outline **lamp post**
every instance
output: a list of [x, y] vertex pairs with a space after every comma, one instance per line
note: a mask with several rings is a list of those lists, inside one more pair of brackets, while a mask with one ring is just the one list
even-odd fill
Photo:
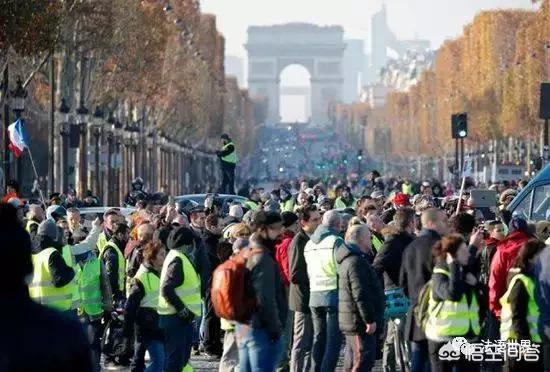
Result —
[[114, 149], [115, 153], [113, 169], [114, 173], [115, 191], [113, 194], [115, 199], [113, 199], [115, 205], [121, 205], [120, 195], [121, 183], [121, 161], [120, 163], [121, 155], [121, 146], [123, 138], [123, 124], [118, 120], [116, 120], [114, 126]]
[[67, 138], [69, 134], [69, 116], [70, 108], [66, 102], [65, 98], [61, 98], [61, 103], [58, 109], [56, 114], [57, 116], [56, 120], [59, 124], [59, 133], [61, 137], [60, 150], [59, 156], [60, 174], [58, 189], [61, 192], [65, 192], [67, 188], [68, 158], [68, 145]]
[[94, 155], [95, 159], [94, 170], [94, 190], [95, 196], [99, 197], [100, 189], [100, 177], [99, 175], [100, 169], [99, 165], [100, 159], [99, 149], [100, 139], [102, 132], [103, 120], [104, 114], [101, 108], [98, 105], [95, 110], [92, 125], [92, 134], [95, 140], [95, 148]]
[[[27, 91], [24, 89], [22, 80], [20, 76], [17, 76], [16, 87], [10, 94], [11, 96], [11, 106], [14, 113], [15, 113], [16, 119], [20, 119], [22, 114], [25, 109], [25, 102], [27, 95]], [[22, 174], [21, 160], [17, 159], [15, 166], [15, 174], [19, 184], [22, 184]], [[9, 174], [9, 161], [7, 164], [7, 169], [6, 178]], [[9, 155], [9, 150], [6, 154]], [[8, 157], [5, 158], [8, 159]]]
[[107, 124], [104, 128], [105, 137], [107, 141], [107, 148], [106, 171], [106, 177], [104, 177], [105, 182], [103, 190], [104, 190], [104, 202], [108, 205], [112, 205], [113, 200], [112, 195], [114, 194], [113, 185], [113, 166], [112, 161], [114, 150], [115, 123], [115, 119], [111, 110], [107, 119]]
[[79, 106], [76, 111], [77, 117], [76, 115], [79, 135], [78, 162], [79, 164], [77, 168], [78, 170], [78, 185], [77, 190], [78, 194], [82, 196], [85, 194], [87, 187], [87, 137], [87, 126], [90, 120], [89, 110], [85, 106], [83, 101], [81, 101]]
[[123, 181], [121, 187], [121, 191], [120, 196], [122, 200], [124, 197], [124, 193], [128, 188], [130, 182], [131, 154], [130, 152], [132, 141], [130, 129], [128, 125], [126, 125], [122, 134], [122, 142], [124, 146], [124, 152], [123, 167], [122, 171], [123, 175]]

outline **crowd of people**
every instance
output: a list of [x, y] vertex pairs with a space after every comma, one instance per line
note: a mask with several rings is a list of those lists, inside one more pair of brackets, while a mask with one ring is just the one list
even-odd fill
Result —
[[[409, 371], [509, 371], [550, 369], [550, 278], [549, 221], [533, 224], [505, 210], [521, 185], [494, 185], [500, 196], [492, 219], [486, 219], [466, 191], [460, 204], [452, 187], [429, 181], [415, 183], [400, 179], [388, 179], [373, 171], [365, 183], [328, 185], [313, 179], [286, 183], [274, 190], [240, 188], [247, 197], [246, 203], [233, 202], [226, 211], [209, 197], [204, 205], [179, 204], [171, 198], [152, 198], [141, 189], [130, 194], [136, 209], [127, 216], [118, 208], [109, 208], [87, 227], [69, 196], [54, 194], [48, 205], [21, 203], [12, 184], [0, 206], [0, 239], [9, 268], [0, 274], [5, 289], [0, 345], [0, 370], [58, 370], [99, 371], [102, 364], [129, 366], [131, 371], [192, 371], [192, 354], [219, 361], [219, 371], [334, 371], [342, 358], [345, 371], [370, 371], [379, 358], [385, 371], [401, 370], [403, 357]], [[460, 345], [484, 341], [531, 342], [538, 360], [502, 355], [499, 361], [478, 361]], [[406, 344], [406, 356], [399, 355], [395, 347], [399, 338]], [[242, 282], [242, 294], [232, 296], [237, 276]], [[456, 348], [450, 358], [440, 350], [449, 345]]]

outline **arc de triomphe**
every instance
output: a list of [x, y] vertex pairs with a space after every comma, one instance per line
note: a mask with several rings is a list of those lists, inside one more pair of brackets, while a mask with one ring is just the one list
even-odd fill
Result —
[[248, 40], [246, 47], [248, 54], [248, 89], [253, 97], [265, 97], [268, 101], [267, 125], [272, 125], [280, 122], [279, 113], [280, 79], [281, 72], [289, 65], [296, 64], [304, 66], [308, 71], [311, 77], [311, 124], [319, 125], [328, 123], [328, 106], [330, 102], [340, 101], [342, 96], [343, 75], [342, 68], [342, 59], [345, 46], [343, 39], [344, 29], [339, 26], [332, 26], [322, 27], [311, 24], [295, 23], [280, 25], [268, 26], [253, 26], [248, 28]]

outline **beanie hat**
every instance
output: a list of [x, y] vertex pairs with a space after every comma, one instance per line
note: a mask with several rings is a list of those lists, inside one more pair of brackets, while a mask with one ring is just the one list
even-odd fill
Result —
[[236, 253], [240, 251], [248, 246], [248, 240], [241, 238], [237, 238], [239, 239], [236, 239], [232, 246], [232, 250], [235, 254]]
[[50, 205], [46, 210], [46, 218], [48, 219], [52, 219], [59, 218], [65, 216], [66, 216], [66, 210], [64, 207], [57, 205]]
[[231, 205], [229, 209], [229, 216], [233, 217], [240, 220], [243, 216], [243, 210], [241, 206], [239, 205]]
[[394, 198], [393, 203], [397, 206], [406, 206], [410, 205], [408, 196], [406, 194], [402, 193], [397, 193]]
[[57, 241], [58, 237], [58, 232], [59, 232], [58, 228], [56, 224], [53, 220], [49, 219], [44, 221], [38, 226], [37, 235], [48, 237], [52, 239], [53, 241]]
[[275, 212], [267, 211], [269, 212], [262, 211], [258, 211], [254, 216], [253, 221], [256, 227], [256, 228], [261, 227], [265, 227], [276, 224], [283, 222], [279, 213]]
[[280, 209], [280, 204], [273, 200], [268, 200], [265, 204], [263, 209], [266, 212], [278, 213]]
[[290, 212], [283, 212], [281, 215], [282, 223], [284, 227], [288, 227], [292, 225], [298, 220], [298, 216], [294, 213]]
[[167, 241], [167, 245], [168, 249], [175, 249], [184, 246], [188, 246], [193, 244], [195, 238], [194, 234], [192, 230], [186, 227], [178, 227], [171, 231], [170, 235], [168, 237]]

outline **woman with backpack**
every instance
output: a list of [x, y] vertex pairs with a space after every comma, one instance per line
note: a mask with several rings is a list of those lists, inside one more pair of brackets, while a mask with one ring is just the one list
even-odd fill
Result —
[[[533, 344], [541, 344], [541, 338], [537, 326], [539, 315], [539, 309], [534, 294], [535, 290], [534, 267], [539, 254], [545, 247], [544, 243], [536, 239], [531, 239], [521, 248], [514, 265], [508, 273], [507, 290], [500, 300], [502, 306], [500, 331], [502, 341], [514, 340], [518, 343], [528, 340]], [[528, 360], [524, 357], [519, 360], [509, 357], [506, 361], [504, 371], [519, 371], [534, 368], [533, 371], [543, 370], [542, 353], [538, 354], [533, 353], [532, 356], [538, 356], [537, 360]]]
[[445, 237], [434, 245], [433, 250], [435, 261], [432, 277], [432, 287], [427, 322], [425, 326], [425, 330], [428, 341], [429, 351], [432, 372], [447, 371], [454, 371], [458, 372], [479, 370], [476, 364], [467, 360], [465, 355], [450, 342], [455, 338], [462, 337], [469, 341], [476, 340], [480, 334], [479, 317], [478, 282], [474, 275], [466, 271], [469, 258], [469, 252], [463, 237], [457, 234], [453, 234]]

